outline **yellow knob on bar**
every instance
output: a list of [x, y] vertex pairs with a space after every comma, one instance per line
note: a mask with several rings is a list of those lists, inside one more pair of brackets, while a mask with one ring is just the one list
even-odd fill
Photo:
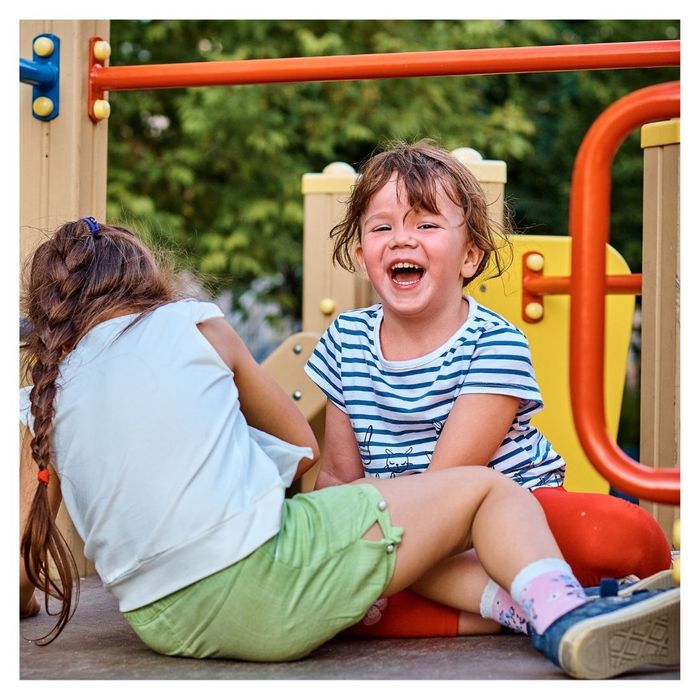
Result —
[[100, 120], [104, 120], [109, 118], [111, 111], [111, 107], [109, 102], [105, 100], [96, 100], [93, 105], [93, 111], [96, 119]]
[[93, 47], [93, 54], [96, 60], [103, 62], [109, 58], [111, 54], [111, 46], [107, 41], [101, 40], [100, 41], [96, 41]]
[[35, 39], [33, 43], [33, 50], [36, 55], [44, 58], [53, 54], [55, 47], [53, 40], [48, 37], [43, 36]]
[[544, 314], [544, 309], [543, 305], [537, 302], [531, 302], [526, 305], [525, 309], [525, 313], [527, 317], [533, 320], [538, 320], [542, 318]]
[[545, 262], [544, 257], [540, 254], [534, 253], [527, 256], [526, 261], [526, 265], [528, 269], [534, 272], [539, 272], [543, 270]]
[[319, 307], [321, 311], [324, 315], [330, 315], [336, 310], [336, 305], [333, 299], [329, 298], [323, 298], [320, 302]]
[[54, 108], [54, 102], [50, 98], [41, 96], [35, 99], [32, 104], [32, 108], [35, 114], [41, 117], [47, 117], [53, 112]]

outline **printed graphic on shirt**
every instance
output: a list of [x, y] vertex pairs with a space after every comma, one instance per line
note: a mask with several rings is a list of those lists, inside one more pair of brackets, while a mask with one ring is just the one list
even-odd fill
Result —
[[369, 425], [365, 431], [363, 439], [359, 444], [359, 448], [362, 461], [365, 466], [370, 466], [372, 459], [370, 447], [373, 431], [372, 425]]
[[396, 454], [386, 447], [385, 451], [388, 455], [386, 459], [385, 467], [391, 472], [390, 477], [392, 478], [409, 470], [411, 467], [409, 456], [413, 449], [411, 446], [402, 454]]

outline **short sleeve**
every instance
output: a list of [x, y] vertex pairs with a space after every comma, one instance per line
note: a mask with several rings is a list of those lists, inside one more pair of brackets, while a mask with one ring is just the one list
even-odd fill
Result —
[[223, 318], [224, 314], [218, 306], [211, 302], [202, 302], [195, 300], [191, 300], [191, 312], [195, 323], [200, 323], [213, 318]]
[[33, 432], [33, 417], [31, 414], [31, 404], [29, 395], [33, 387], [31, 386], [21, 387], [19, 391], [19, 419], [21, 423], [29, 428]]
[[339, 319], [336, 319], [328, 328], [320, 339], [304, 368], [307, 374], [332, 402], [346, 413], [345, 403], [343, 395], [341, 370], [342, 348], [341, 333]]
[[521, 411], [526, 407], [530, 413], [542, 409], [542, 398], [536, 381], [528, 342], [524, 334], [515, 327], [496, 325], [485, 330], [478, 340], [470, 363], [459, 391], [459, 395], [470, 394], [501, 394], [521, 398]]

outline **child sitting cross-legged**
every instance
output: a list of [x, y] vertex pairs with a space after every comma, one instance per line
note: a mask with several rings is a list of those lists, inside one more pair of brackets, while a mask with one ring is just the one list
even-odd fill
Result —
[[[573, 575], [586, 586], [598, 585], [603, 578], [648, 577], [671, 567], [670, 545], [656, 520], [641, 507], [611, 495], [568, 492], [563, 486], [566, 464], [555, 448], [530, 421], [543, 406], [525, 334], [504, 318], [463, 293], [464, 286], [479, 276], [492, 259], [500, 272], [499, 251], [506, 233], [494, 229], [483, 190], [469, 170], [447, 151], [428, 141], [412, 144], [400, 143], [371, 157], [361, 169], [342, 221], [333, 229], [334, 261], [352, 272], [357, 265], [381, 300], [377, 305], [340, 314], [327, 329], [305, 367], [308, 374], [327, 396], [325, 443], [316, 488], [349, 482], [364, 476], [381, 483], [394, 477], [413, 479], [419, 473], [436, 473], [460, 465], [486, 465], [536, 496]], [[524, 632], [528, 615], [508, 592], [488, 578], [473, 550], [446, 561], [399, 596], [377, 601], [363, 622], [350, 631], [360, 634], [382, 636], [426, 636], [492, 632], [501, 625]], [[425, 503], [429, 513], [441, 510], [441, 502]]]

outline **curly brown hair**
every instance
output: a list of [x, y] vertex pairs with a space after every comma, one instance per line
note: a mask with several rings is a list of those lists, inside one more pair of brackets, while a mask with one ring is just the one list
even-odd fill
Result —
[[501, 251], [510, 247], [507, 226], [499, 226], [489, 215], [486, 196], [476, 177], [448, 151], [432, 140], [424, 139], [414, 143], [394, 141], [386, 149], [370, 156], [360, 167], [358, 180], [352, 190], [343, 219], [331, 230], [330, 235], [334, 242], [333, 261], [341, 267], [351, 272], [355, 272], [355, 250], [361, 240], [361, 221], [373, 196], [397, 173], [400, 184], [404, 187], [409, 206], [417, 210], [422, 209], [434, 214], [439, 214], [437, 199], [440, 189], [463, 211], [469, 234], [478, 248], [485, 253], [474, 275], [464, 280], [465, 284], [482, 274], [491, 260], [496, 268], [494, 277], [500, 275], [505, 269]]
[[[30, 395], [33, 430], [31, 452], [39, 471], [52, 464], [52, 433], [60, 363], [90, 329], [101, 321], [121, 313], [139, 313], [130, 326], [137, 322], [148, 312], [175, 299], [177, 295], [174, 273], [129, 230], [82, 219], [61, 226], [35, 251], [26, 270], [22, 306], [27, 321], [23, 358], [24, 375], [33, 385]], [[74, 559], [50, 512], [46, 483], [39, 480], [20, 545], [28, 578], [35, 587], [45, 593], [45, 604], [50, 594], [60, 600], [55, 627], [36, 642], [47, 645], [58, 636], [72, 616], [79, 591], [79, 579]], [[51, 574], [49, 562], [54, 564], [56, 576]]]

